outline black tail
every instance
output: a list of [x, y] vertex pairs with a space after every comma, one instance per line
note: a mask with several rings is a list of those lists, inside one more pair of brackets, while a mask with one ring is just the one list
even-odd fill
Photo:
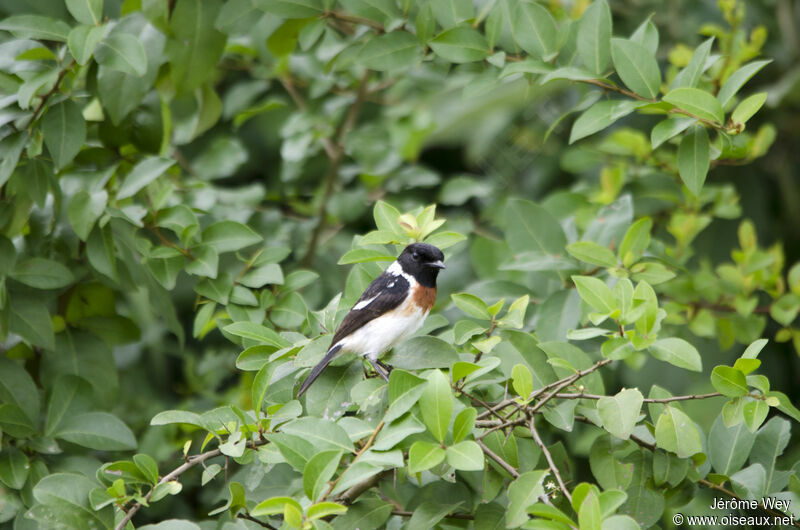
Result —
[[325, 356], [312, 370], [301, 386], [297, 394], [298, 398], [306, 391], [321, 374], [323, 371], [332, 361], [341, 348], [341, 344], [339, 344], [330, 349]]

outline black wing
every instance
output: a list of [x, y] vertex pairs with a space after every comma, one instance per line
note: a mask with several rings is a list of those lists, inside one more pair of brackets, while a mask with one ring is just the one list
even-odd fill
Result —
[[[337, 330], [331, 343], [335, 345], [342, 339], [372, 320], [385, 313], [400, 306], [409, 294], [410, 288], [409, 282], [401, 275], [394, 275], [384, 272], [370, 284], [344, 319]], [[355, 309], [360, 303], [371, 300], [371, 301], [359, 309]]]

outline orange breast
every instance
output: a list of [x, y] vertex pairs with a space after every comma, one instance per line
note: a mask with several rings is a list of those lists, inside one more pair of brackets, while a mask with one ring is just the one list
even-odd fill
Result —
[[435, 302], [437, 291], [436, 287], [425, 287], [418, 284], [414, 286], [411, 296], [416, 305], [420, 307], [423, 312], [429, 312]]

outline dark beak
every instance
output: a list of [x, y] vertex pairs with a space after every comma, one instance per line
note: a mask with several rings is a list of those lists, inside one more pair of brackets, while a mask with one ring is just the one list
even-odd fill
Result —
[[446, 269], [445, 265], [441, 260], [437, 260], [437, 261], [426, 263], [430, 267], [442, 269]]

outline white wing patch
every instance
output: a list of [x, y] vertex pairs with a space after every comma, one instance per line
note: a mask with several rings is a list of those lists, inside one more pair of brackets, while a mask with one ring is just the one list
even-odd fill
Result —
[[376, 296], [371, 298], [370, 298], [357, 303], [357, 304], [353, 306], [353, 310], [360, 310], [365, 308], [366, 307], [378, 297]]

